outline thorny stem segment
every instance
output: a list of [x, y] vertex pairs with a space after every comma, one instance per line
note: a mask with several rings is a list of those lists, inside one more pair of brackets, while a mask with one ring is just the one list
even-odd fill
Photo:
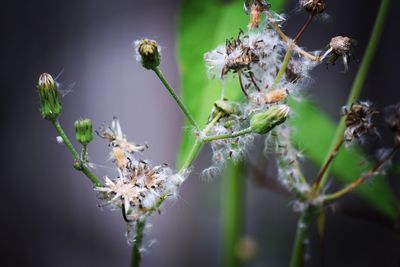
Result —
[[309, 208], [302, 212], [298, 221], [296, 234], [292, 251], [291, 259], [290, 263], [290, 267], [300, 267], [304, 266], [304, 261], [306, 250], [307, 243], [306, 240], [307, 237], [312, 215], [312, 211], [311, 208]]
[[131, 267], [138, 267], [140, 266], [141, 256], [141, 251], [140, 251], [144, 235], [144, 231], [145, 227], [146, 224], [144, 220], [139, 220], [136, 225], [136, 234], [133, 246], [132, 247]]
[[205, 143], [217, 140], [224, 139], [236, 138], [237, 137], [252, 133], [252, 129], [250, 127], [236, 132], [234, 132], [230, 134], [225, 134], [213, 136], [208, 136], [202, 139], [203, 143]]
[[342, 189], [334, 193], [330, 194], [327, 195], [323, 197], [324, 202], [328, 202], [336, 199], [346, 194], [351, 192], [366, 181], [369, 178], [376, 175], [376, 172], [388, 161], [392, 158], [399, 149], [400, 147], [400, 143], [393, 148], [391, 152], [374, 166], [371, 170], [366, 173], [362, 175], [356, 180]]
[[185, 162], [181, 168], [181, 171], [184, 171], [190, 167], [197, 156], [202, 147], [203, 143], [201, 139], [201, 135], [206, 135], [211, 129], [219, 120], [223, 115], [223, 113], [222, 112], [218, 112], [215, 116], [208, 124], [199, 134], [192, 148], [190, 153]]
[[98, 177], [89, 170], [83, 163], [78, 153], [74, 147], [65, 133], [63, 129], [58, 120], [52, 120], [51, 122], [59, 135], [63, 140], [63, 142], [71, 153], [75, 161], [74, 165], [76, 169], [80, 171], [86, 175], [95, 186], [101, 186], [101, 182]]
[[322, 167], [314, 183], [314, 185], [317, 189], [318, 188], [322, 178], [329, 168], [338, 153], [340, 149], [344, 143], [344, 139], [343, 136], [337, 144], [336, 144], [334, 148], [331, 152], [328, 158]]
[[174, 99], [184, 114], [192, 125], [192, 126], [196, 128], [197, 131], [199, 131], [199, 128], [197, 124], [189, 111], [180, 98], [175, 92], [173, 88], [172, 88], [164, 77], [160, 69], [161, 68], [155, 67], [156, 68], [152, 69], [156, 74], [160, 80]]
[[[382, 0], [380, 6], [370, 38], [368, 44], [367, 48], [362, 60], [361, 65], [358, 71], [354, 81], [347, 101], [347, 105], [351, 105], [353, 102], [359, 98], [361, 91], [365, 83], [369, 70], [377, 49], [379, 43], [380, 37], [384, 28], [384, 24], [390, 7], [391, 0]], [[331, 147], [328, 154], [327, 154], [325, 162], [329, 160], [330, 155], [334, 149], [336, 144], [340, 141], [343, 136], [345, 129], [345, 117], [342, 117], [340, 121], [336, 130], [335, 136], [332, 142]], [[319, 189], [323, 188], [326, 183], [328, 179], [330, 168], [328, 168], [324, 173], [322, 177], [319, 185]]]

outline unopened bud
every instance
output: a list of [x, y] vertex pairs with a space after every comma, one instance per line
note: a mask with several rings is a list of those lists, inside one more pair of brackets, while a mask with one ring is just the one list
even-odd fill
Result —
[[74, 122], [76, 123], [74, 124], [75, 130], [76, 140], [83, 145], [87, 145], [89, 143], [93, 140], [93, 136], [92, 121], [89, 119], [80, 119]]
[[234, 103], [231, 102], [226, 100], [217, 100], [214, 104], [215, 108], [219, 111], [224, 113], [226, 115], [230, 115], [235, 113], [236, 111], [236, 109]]
[[326, 10], [326, 4], [321, 0], [300, 0], [299, 2], [301, 7], [307, 11], [308, 12], [314, 15], [322, 13]]
[[158, 46], [155, 40], [144, 39], [142, 40], [135, 41], [135, 45], [137, 56], [138, 61], [140, 61], [143, 67], [147, 69], [153, 69], [159, 66], [160, 64], [160, 58], [161, 58]]
[[250, 123], [251, 128], [254, 132], [262, 135], [267, 133], [277, 126], [283, 123], [288, 117], [289, 111], [290, 113], [290, 108], [286, 105], [279, 105], [270, 107], [266, 112], [256, 114], [251, 118]]
[[56, 120], [61, 113], [62, 107], [59, 99], [57, 86], [53, 79], [51, 75], [44, 72], [39, 78], [37, 88], [39, 93], [40, 101], [40, 110], [42, 117], [49, 120]]

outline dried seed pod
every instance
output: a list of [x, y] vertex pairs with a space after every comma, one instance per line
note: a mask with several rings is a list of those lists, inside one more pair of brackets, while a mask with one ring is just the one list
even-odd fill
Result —
[[300, 6], [308, 12], [314, 15], [322, 13], [326, 10], [326, 4], [321, 0], [300, 0], [299, 2]]

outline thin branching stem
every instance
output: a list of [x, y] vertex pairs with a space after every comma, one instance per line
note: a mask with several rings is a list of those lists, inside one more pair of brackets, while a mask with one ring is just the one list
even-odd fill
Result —
[[[382, 32], [383, 32], [385, 21], [388, 14], [389, 9], [391, 0], [382, 0], [380, 6], [371, 35], [369, 40], [368, 45], [362, 60], [361, 64], [354, 81], [347, 101], [347, 105], [349, 106], [356, 101], [359, 97], [366, 80], [368, 73], [376, 52]], [[342, 117], [337, 127], [335, 135], [332, 141], [331, 148], [327, 154], [323, 167], [329, 159], [331, 154], [335, 147], [343, 137], [345, 129], [345, 117]], [[318, 190], [324, 187], [328, 179], [330, 169], [329, 167], [324, 173], [319, 184]]]
[[61, 125], [57, 119], [51, 121], [55, 129], [61, 138], [62, 138], [63, 142], [72, 155], [75, 161], [74, 167], [75, 166], [77, 170], [78, 170], [85, 174], [94, 185], [98, 187], [102, 185], [102, 184], [99, 178], [86, 167], [82, 161], [79, 154], [72, 144], [71, 142], [65, 133]]
[[380, 168], [393, 157], [400, 147], [400, 143], [391, 150], [391, 152], [375, 165], [371, 170], [357, 178], [353, 183], [349, 184], [342, 189], [334, 193], [329, 194], [323, 197], [323, 201], [325, 202], [329, 202], [349, 193], [356, 189], [356, 188], [362, 184], [369, 178], [376, 175]]
[[239, 131], [228, 134], [225, 134], [213, 136], [208, 136], [202, 139], [202, 142], [205, 143], [217, 140], [225, 139], [229, 139], [234, 138], [252, 133], [252, 131], [251, 127], [244, 129]]
[[166, 88], [170, 94], [174, 99], [186, 117], [192, 125], [198, 132], [199, 130], [199, 128], [193, 117], [190, 112], [180, 98], [175, 92], [174, 90], [167, 81], [164, 76], [160, 69], [161, 68], [155, 67], [153, 70], [156, 74], [160, 80]]
[[202, 131], [200, 132], [198, 137], [196, 137], [196, 140], [185, 162], [181, 168], [180, 172], [187, 170], [192, 164], [194, 160], [195, 160], [203, 145], [204, 144], [201, 138], [201, 135], [206, 135], [219, 120], [223, 115], [223, 113], [222, 112], [218, 112], [214, 117]]
[[344, 138], [342, 137], [331, 152], [328, 158], [322, 167], [318, 175], [315, 180], [314, 185], [315, 187], [319, 187], [321, 180], [324, 175], [329, 168], [339, 151], [342, 146], [344, 143]]

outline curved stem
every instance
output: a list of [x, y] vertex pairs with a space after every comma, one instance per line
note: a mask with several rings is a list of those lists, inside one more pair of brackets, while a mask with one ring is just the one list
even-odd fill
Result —
[[156, 74], [160, 80], [166, 88], [170, 94], [174, 99], [184, 114], [192, 125], [193, 126], [197, 129], [195, 130], [199, 130], [199, 128], [197, 124], [189, 111], [180, 98], [175, 92], [173, 88], [172, 88], [164, 77], [161, 71], [158, 67], [154, 67], [156, 68], [152, 69]]
[[298, 221], [295, 239], [293, 246], [290, 264], [289, 266], [292, 267], [300, 267], [304, 266], [304, 262], [306, 246], [306, 239], [308, 235], [308, 232], [311, 220], [312, 214], [311, 208], [307, 208], [306, 210], [302, 212]]
[[76, 163], [76, 169], [80, 171], [85, 174], [94, 185], [98, 187], [102, 185], [102, 183], [99, 178], [86, 167], [83, 163], [78, 152], [76, 150], [67, 136], [64, 131], [58, 120], [53, 120], [51, 121], [55, 129], [59, 135], [63, 140], [63, 142], [71, 153]]
[[226, 139], [233, 138], [248, 134], [252, 133], [252, 131], [251, 127], [245, 129], [235, 132], [234, 132], [230, 134], [225, 134], [213, 136], [208, 136], [202, 139], [203, 143], [205, 143], [213, 141], [222, 139]]
[[324, 202], [328, 202], [336, 199], [342, 196], [351, 192], [366, 181], [369, 178], [376, 175], [376, 172], [388, 161], [392, 158], [399, 149], [400, 148], [400, 144], [397, 144], [392, 150], [389, 154], [374, 166], [371, 170], [366, 173], [362, 175], [352, 183], [347, 185], [347, 186], [340, 190], [334, 193], [324, 196], [323, 199]]
[[141, 251], [140, 251], [143, 240], [144, 234], [145, 224], [146, 224], [144, 220], [141, 220], [137, 222], [136, 227], [136, 234], [134, 242], [132, 247], [131, 266], [132, 267], [138, 267], [140, 266], [141, 258]]
[[[361, 65], [357, 73], [356, 77], [354, 81], [347, 101], [347, 105], [350, 106], [354, 101], [358, 99], [361, 93], [363, 87], [365, 83], [369, 70], [377, 49], [382, 32], [384, 28], [384, 24], [390, 7], [391, 0], [382, 0], [380, 6], [370, 38], [368, 44], [367, 48], [362, 60]], [[345, 117], [342, 117], [339, 123], [333, 140], [332, 141], [331, 148], [328, 153], [326, 157], [325, 164], [324, 162], [323, 167], [329, 159], [331, 154], [334, 149], [336, 144], [340, 141], [343, 136], [345, 129]], [[323, 188], [326, 183], [328, 179], [330, 168], [328, 168], [324, 173], [322, 177], [319, 185], [319, 189]]]

